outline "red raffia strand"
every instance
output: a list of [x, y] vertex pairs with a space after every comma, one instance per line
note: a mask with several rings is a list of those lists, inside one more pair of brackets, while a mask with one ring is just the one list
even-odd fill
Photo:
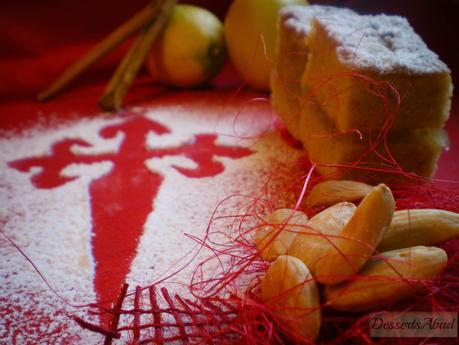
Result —
[[[126, 284], [115, 306], [103, 311], [113, 316], [110, 331], [79, 319], [79, 325], [88, 330], [105, 335], [105, 344], [110, 344], [118, 334], [133, 334], [132, 338], [142, 344], [169, 344], [173, 342], [186, 343], [204, 343], [210, 339], [216, 344], [234, 343], [249, 344], [285, 344], [289, 343], [282, 333], [287, 332], [284, 326], [276, 321], [275, 309], [260, 302], [257, 297], [256, 282], [268, 266], [261, 261], [250, 237], [260, 224], [274, 226], [280, 232], [286, 225], [267, 224], [262, 217], [276, 208], [277, 201], [268, 190], [268, 185], [278, 177], [275, 172], [273, 177], [268, 180], [264, 197], [259, 197], [239, 195], [224, 199], [228, 202], [235, 198], [241, 198], [240, 208], [230, 215], [220, 212], [218, 208], [227, 209], [222, 202], [214, 211], [203, 240], [188, 236], [203, 246], [212, 250], [214, 256], [198, 265], [191, 285], [190, 296], [194, 296], [194, 301], [175, 295], [176, 304], [172, 299], [166, 289], [161, 290], [166, 306], [158, 304], [154, 286], [148, 287], [150, 307], [139, 310], [140, 293], [137, 287], [134, 296], [134, 310], [122, 308], [128, 296]], [[425, 282], [427, 293], [416, 299], [393, 306], [398, 310], [454, 310], [459, 300], [458, 255], [451, 255], [459, 245], [458, 241], [451, 241], [443, 245], [450, 255], [450, 265], [444, 275], [431, 282]], [[368, 338], [367, 314], [349, 314], [330, 311], [324, 305], [322, 332], [319, 341], [328, 344], [339, 344], [350, 342], [357, 344], [389, 343], [385, 340], [377, 341]], [[417, 199], [422, 201], [416, 206], [446, 208], [454, 211], [459, 208], [458, 199], [450, 199], [451, 189], [441, 189], [429, 183], [411, 185], [401, 184], [392, 186], [400, 208], [407, 207], [412, 208], [412, 201]], [[288, 176], [296, 183], [283, 185], [284, 192], [286, 187], [296, 191], [301, 190], [299, 200], [292, 201], [289, 207], [302, 206], [301, 201], [305, 190], [322, 179], [309, 172], [302, 186], [297, 183], [300, 177], [285, 175], [286, 171], [281, 170], [281, 175]], [[130, 315], [139, 320], [138, 314], [150, 314], [154, 323], [140, 323], [134, 320], [133, 325], [117, 326], [121, 315]], [[206, 276], [206, 267], [216, 260], [220, 263], [220, 271], [209, 277]], [[247, 285], [239, 286], [240, 277], [255, 275], [253, 286]], [[301, 342], [301, 337], [297, 334], [290, 334], [293, 343]], [[155, 333], [143, 333], [149, 330]], [[229, 228], [222, 224], [229, 223]], [[173, 316], [172, 320], [165, 315]], [[228, 258], [228, 265], [224, 264]]]
[[[157, 327], [167, 332], [162, 343], [166, 344], [175, 341], [195, 343], [205, 343], [212, 338], [215, 344], [228, 343], [232, 338], [234, 343], [255, 344], [288, 344], [282, 333], [287, 332], [282, 324], [277, 323], [275, 309], [259, 302], [253, 289], [244, 292], [237, 285], [238, 279], [245, 274], [256, 273], [261, 275], [266, 268], [266, 264], [261, 262], [251, 241], [247, 238], [258, 226], [250, 226], [245, 230], [247, 218], [254, 218], [256, 223], [266, 207], [270, 209], [268, 200], [246, 197], [246, 202], [242, 204], [240, 211], [230, 216], [220, 215], [217, 209], [213, 216], [202, 245], [214, 249], [214, 260], [222, 261], [221, 274], [205, 277], [205, 266], [210, 263], [211, 259], [204, 261], [196, 270], [195, 280], [191, 287], [195, 298], [195, 303], [176, 295], [177, 306], [165, 289], [161, 290], [168, 307], [162, 309], [152, 303], [151, 313], [158, 312], [164, 315], [172, 315], [175, 321], [167, 324], [164, 320], [149, 326], [155, 329], [155, 337], [143, 339], [141, 343], [154, 343], [158, 338]], [[452, 267], [457, 271], [458, 255], [450, 257], [450, 264], [446, 273], [432, 282], [425, 282], [427, 294], [417, 296], [418, 298], [387, 308], [399, 310], [449, 310], [459, 299], [459, 281], [456, 274], [448, 274]], [[350, 341], [357, 344], [390, 343], [383, 339], [377, 342], [368, 337], [367, 314], [350, 314], [333, 312], [325, 308], [323, 312], [323, 328], [321, 341], [330, 344], [341, 344]], [[232, 231], [220, 231], [219, 220], [231, 221]], [[213, 238], [218, 234], [226, 234], [226, 242], [218, 242]], [[299, 335], [291, 334], [294, 343], [302, 341]], [[224, 258], [230, 258], [230, 266], [223, 266]], [[457, 247], [457, 241], [450, 241], [446, 245]], [[124, 327], [121, 331], [132, 331], [132, 327]], [[228, 292], [225, 298], [219, 296], [222, 291]], [[230, 313], [225, 313], [223, 307], [230, 307]], [[427, 203], [423, 205], [429, 207]]]
[[139, 344], [140, 334], [140, 308], [139, 301], [141, 297], [141, 287], [137, 286], [135, 291], [134, 304], [134, 321], [133, 334], [134, 338], [133, 341], [133, 345], [137, 345]]
[[159, 308], [156, 296], [156, 291], [154, 287], [153, 286], [149, 288], [149, 298], [152, 309], [153, 322], [157, 325], [154, 329], [155, 338], [154, 339], [154, 343], [160, 345], [164, 344], [163, 338], [164, 338], [162, 327], [160, 325], [162, 324], [162, 320], [161, 313], [158, 312]]
[[[117, 330], [120, 317], [120, 310], [123, 304], [128, 288], [128, 284], [124, 284], [122, 288], [117, 302], [113, 310], [113, 315], [112, 319], [110, 323], [110, 327], [114, 333], [115, 332], [118, 331]], [[104, 343], [104, 345], [110, 345], [112, 342], [113, 337], [107, 336], [106, 337]]]
[[[239, 211], [231, 215], [220, 214], [217, 209], [211, 219], [202, 245], [214, 249], [215, 258], [223, 262], [225, 258], [230, 258], [230, 265], [226, 268], [222, 262], [221, 274], [206, 279], [204, 266], [212, 260], [205, 261], [196, 271], [200, 276], [196, 275], [191, 292], [195, 291], [195, 301], [176, 296], [177, 305], [172, 300], [166, 290], [162, 289], [163, 296], [167, 303], [166, 307], [158, 305], [154, 287], [149, 288], [150, 308], [139, 310], [140, 289], [136, 287], [134, 310], [121, 308], [127, 295], [127, 284], [123, 289], [117, 304], [110, 310], [114, 320], [111, 324], [111, 330], [107, 330], [79, 319], [79, 325], [88, 330], [105, 335], [105, 343], [110, 344], [115, 338], [114, 334], [126, 333], [139, 334], [132, 339], [138, 339], [140, 344], [169, 344], [174, 342], [185, 343], [204, 343], [210, 339], [216, 344], [234, 343], [251, 344], [288, 344], [282, 333], [287, 331], [283, 325], [277, 322], [275, 310], [259, 302], [255, 290], [250, 288], [245, 292], [238, 285], [238, 280], [241, 276], [253, 273], [262, 275], [267, 265], [261, 262], [249, 236], [257, 229], [263, 214], [273, 209], [272, 201], [268, 199], [238, 196], [246, 200]], [[450, 264], [446, 273], [436, 280], [425, 284], [428, 293], [401, 305], [403, 310], [455, 310], [459, 297], [458, 265], [459, 260], [457, 254], [450, 257]], [[320, 342], [331, 344], [341, 344], [349, 342], [357, 344], [371, 344], [377, 341], [368, 338], [367, 315], [338, 313], [323, 309], [323, 323]], [[415, 185], [399, 189], [394, 185], [394, 193], [415, 198], [419, 195], [426, 195], [421, 206], [429, 208], [432, 195], [440, 196], [451, 192], [427, 185]], [[141, 314], [147, 313], [153, 317], [153, 324], [139, 324], [137, 320], [130, 326], [116, 327], [121, 315], [137, 315]], [[448, 198], [435, 199], [436, 206], [456, 208]], [[451, 255], [458, 246], [458, 241], [450, 241], [444, 246]], [[230, 221], [232, 231], [221, 230], [219, 221]], [[150, 329], [154, 330], [154, 337], [142, 336], [143, 331]], [[290, 334], [294, 344], [301, 341], [300, 335]], [[226, 236], [226, 242], [218, 241], [213, 238], [222, 234]], [[174, 321], [166, 321], [165, 315], [173, 315]], [[229, 293], [224, 297], [217, 296], [222, 290]], [[390, 343], [383, 339], [377, 343]], [[306, 183], [301, 190], [307, 189]], [[247, 220], [254, 220], [253, 225]], [[292, 205], [300, 203], [294, 201]], [[456, 272], [450, 273], [453, 268]], [[400, 310], [400, 305], [395, 308]]]
[[102, 326], [92, 324], [76, 316], [72, 318], [83, 328], [89, 330], [93, 332], [99, 333], [111, 339], [117, 339], [121, 338], [119, 333], [115, 333], [110, 330], [107, 329]]

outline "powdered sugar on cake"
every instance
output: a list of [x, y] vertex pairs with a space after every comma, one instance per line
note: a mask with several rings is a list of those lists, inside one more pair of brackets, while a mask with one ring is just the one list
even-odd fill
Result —
[[406, 19], [398, 16], [380, 15], [356, 15], [345, 13], [339, 15], [331, 13], [330, 15], [315, 17], [318, 23], [336, 43], [339, 59], [343, 62], [358, 70], [368, 70], [383, 74], [395, 73], [418, 74], [440, 73], [449, 72], [448, 67], [441, 61], [437, 55], [428, 48], [419, 35], [416, 34]]
[[296, 5], [292, 6], [285, 6], [280, 12], [279, 17], [281, 22], [280, 26], [290, 29], [292, 33], [295, 33], [302, 38], [307, 35], [308, 35], [312, 28], [312, 19], [317, 16], [321, 16], [322, 17], [330, 15], [339, 11], [339, 13], [347, 13], [351, 14], [356, 13], [349, 9], [326, 6], [315, 5], [307, 6], [301, 6]]

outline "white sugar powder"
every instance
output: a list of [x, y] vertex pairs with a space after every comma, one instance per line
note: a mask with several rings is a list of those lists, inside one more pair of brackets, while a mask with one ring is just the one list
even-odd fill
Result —
[[[225, 166], [225, 171], [213, 177], [189, 178], [179, 173], [171, 166], [196, 167], [194, 162], [182, 156], [153, 158], [145, 162], [146, 167], [153, 172], [163, 175], [164, 179], [145, 225], [136, 256], [132, 263], [127, 279], [130, 286], [150, 284], [184, 266], [196, 252], [196, 243], [186, 237], [185, 232], [202, 238], [212, 212], [222, 198], [239, 193], [256, 196], [264, 194], [262, 189], [274, 161], [294, 164], [301, 154], [287, 146], [278, 134], [263, 135], [271, 128], [272, 115], [268, 106], [256, 106], [236, 101], [237, 106], [223, 107], [220, 99], [203, 108], [204, 101], [189, 93], [179, 104], [170, 101], [144, 109], [136, 109], [170, 129], [171, 133], [159, 136], [153, 133], [149, 133], [147, 148], [176, 147], [192, 140], [194, 133], [220, 134], [217, 144], [252, 148], [255, 154], [242, 158], [215, 157]], [[51, 128], [36, 128], [20, 135], [6, 135], [0, 141], [1, 162], [0, 173], [0, 197], [2, 229], [15, 243], [21, 247], [59, 294], [74, 304], [83, 304], [97, 301], [93, 285], [94, 267], [90, 245], [91, 233], [91, 214], [88, 187], [90, 182], [109, 172], [113, 163], [74, 164], [65, 168], [62, 175], [79, 177], [72, 181], [54, 189], [37, 189], [31, 182], [32, 172], [24, 173], [9, 167], [6, 163], [20, 159], [49, 154], [52, 144], [65, 138], [79, 138], [91, 143], [91, 147], [74, 146], [73, 152], [80, 154], [116, 152], [124, 137], [120, 134], [112, 139], [103, 139], [97, 134], [101, 128], [125, 120], [118, 117], [99, 117], [92, 120], [82, 120]], [[72, 343], [91, 344], [99, 342], [102, 336], [81, 329], [69, 316], [78, 315], [89, 321], [97, 322], [96, 318], [87, 314], [85, 309], [74, 308], [65, 304], [51, 292], [31, 266], [4, 238], [0, 236], [0, 338], [7, 343]], [[210, 253], [203, 249], [192, 263], [171, 278], [167, 286], [171, 292], [187, 292], [180, 284], [188, 285], [197, 263]], [[219, 213], [233, 214], [235, 210], [222, 208]], [[261, 139], [241, 139], [240, 136], [254, 137], [261, 135]]]

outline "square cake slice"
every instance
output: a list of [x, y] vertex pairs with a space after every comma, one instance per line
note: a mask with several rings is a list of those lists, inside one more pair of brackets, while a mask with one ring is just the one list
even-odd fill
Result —
[[[448, 144], [447, 134], [443, 129], [427, 127], [398, 132], [391, 131], [387, 135], [382, 131], [359, 131], [355, 130], [339, 131], [333, 123], [315, 101], [311, 100], [304, 103], [299, 129], [302, 133], [302, 142], [312, 163], [316, 163], [318, 172], [326, 177], [335, 179], [344, 178], [368, 181], [372, 176], [397, 171], [397, 164], [406, 171], [415, 173], [421, 176], [432, 177], [436, 170], [439, 156]], [[386, 180], [398, 177], [398, 174], [384, 174]]]
[[293, 136], [300, 140], [302, 134], [298, 132], [298, 126], [301, 112], [300, 101], [302, 94], [301, 78], [305, 69], [307, 63], [309, 51], [306, 45], [306, 40], [312, 28], [312, 20], [316, 15], [326, 16], [332, 13], [355, 13], [347, 9], [341, 9], [336, 7], [312, 5], [313, 6], [288, 6], [283, 8], [280, 12], [278, 23], [278, 32], [275, 63], [271, 77], [272, 103], [273, 107], [282, 117], [287, 127]]
[[[382, 128], [388, 120], [393, 120], [392, 130], [406, 130], [425, 127], [443, 127], [449, 116], [452, 88], [450, 70], [426, 45], [411, 27], [406, 19], [398, 16], [378, 15], [361, 15], [341, 12], [315, 16], [312, 28], [307, 39], [309, 54], [302, 82], [306, 97], [313, 95], [324, 111], [334, 122], [339, 130], [357, 129], [362, 130]], [[392, 107], [390, 111], [381, 112], [388, 107]]]

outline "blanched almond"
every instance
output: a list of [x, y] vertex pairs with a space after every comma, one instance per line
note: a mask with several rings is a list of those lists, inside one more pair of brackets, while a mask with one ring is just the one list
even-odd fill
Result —
[[424, 287], [428, 281], [443, 271], [447, 263], [447, 255], [445, 251], [439, 248], [418, 246], [385, 252], [371, 259], [355, 277], [353, 281], [325, 287], [325, 295], [327, 303], [334, 309], [345, 311], [362, 311], [384, 306], [412, 296]]
[[367, 194], [373, 190], [373, 186], [368, 185], [360, 182], [347, 180], [331, 180], [329, 181], [321, 182], [314, 186], [306, 199], [306, 205], [310, 207], [333, 205], [339, 202], [348, 201], [350, 202], [362, 200]]
[[301, 337], [304, 342], [312, 342], [318, 336], [321, 322], [320, 302], [316, 284], [308, 269], [301, 260], [287, 255], [281, 255], [270, 266], [261, 282], [261, 298], [272, 312], [275, 318], [288, 335], [295, 338]]
[[362, 200], [351, 219], [345, 226], [338, 238], [331, 238], [332, 246], [327, 251], [324, 256], [317, 261], [316, 266], [316, 277], [318, 281], [324, 284], [335, 284], [351, 278], [365, 263], [370, 258], [390, 224], [395, 208], [395, 202], [390, 189], [385, 184], [381, 184], [376, 187]]
[[316, 262], [325, 255], [327, 251], [331, 246], [332, 237], [339, 235], [343, 228], [353, 215], [356, 209], [354, 204], [347, 202], [342, 202], [328, 208], [319, 213], [308, 221], [305, 228], [295, 236], [289, 249], [288, 254], [298, 258], [304, 262], [314, 276], [315, 274]]
[[416, 209], [412, 210], [395, 211], [391, 225], [378, 246], [378, 250], [384, 251], [420, 245], [426, 246], [437, 244], [442, 242], [459, 236], [459, 214], [452, 212], [434, 209]]
[[265, 224], [261, 225], [256, 231], [255, 238], [255, 243], [262, 259], [265, 260], [271, 261], [275, 259], [280, 255], [286, 254], [296, 234], [303, 230], [309, 218], [303, 212], [292, 209], [279, 209], [265, 217]]

